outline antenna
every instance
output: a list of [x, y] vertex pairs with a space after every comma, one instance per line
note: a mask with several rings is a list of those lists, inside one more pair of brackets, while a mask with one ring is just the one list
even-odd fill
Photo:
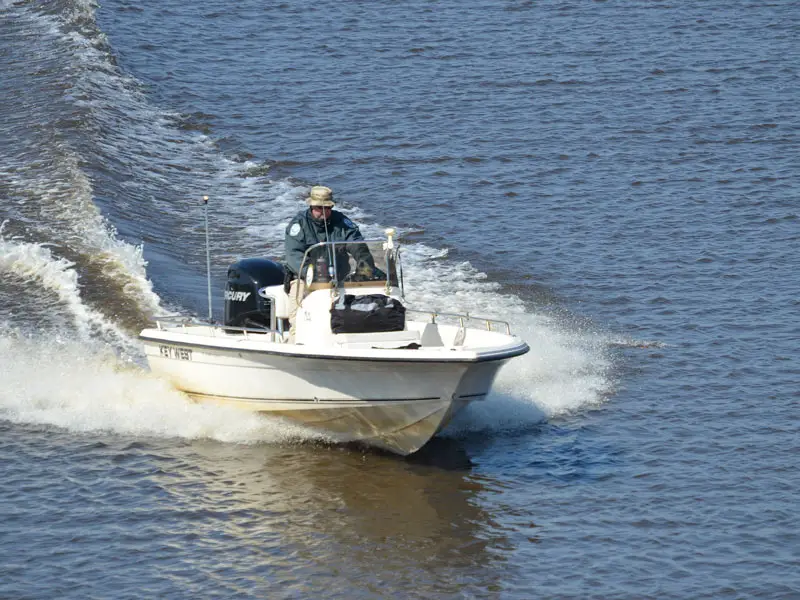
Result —
[[205, 238], [207, 262], [207, 282], [208, 304], [208, 316], [209, 322], [213, 322], [212, 311], [211, 275], [210, 256], [209, 236], [208, 219], [208, 204], [209, 196], [203, 196], [203, 202], [205, 209]]

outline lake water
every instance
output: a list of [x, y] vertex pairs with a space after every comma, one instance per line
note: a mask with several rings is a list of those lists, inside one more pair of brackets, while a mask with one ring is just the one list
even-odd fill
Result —
[[[452, 0], [189, 3], [175, 1], [0, 0], [0, 596], [7, 598], [800, 598], [800, 536], [797, 525], [800, 436], [800, 197], [800, 75], [800, 6], [795, 2], [548, 2], [479, 0], [469, 6]], [[204, 314], [207, 300], [202, 195], [210, 195], [212, 281], [220, 291], [228, 263], [247, 255], [282, 259], [283, 231], [313, 183], [333, 187], [339, 206], [372, 238], [391, 225], [400, 232], [410, 303], [505, 318], [532, 350], [504, 367], [488, 400], [471, 406], [417, 457], [404, 459], [329, 442], [252, 414], [195, 405], [148, 372], [137, 333], [156, 313]]]

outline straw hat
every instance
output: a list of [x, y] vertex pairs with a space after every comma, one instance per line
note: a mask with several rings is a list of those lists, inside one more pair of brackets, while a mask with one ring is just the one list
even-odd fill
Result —
[[323, 186], [313, 186], [310, 191], [309, 197], [306, 199], [306, 203], [310, 206], [334, 207], [333, 193], [330, 188]]

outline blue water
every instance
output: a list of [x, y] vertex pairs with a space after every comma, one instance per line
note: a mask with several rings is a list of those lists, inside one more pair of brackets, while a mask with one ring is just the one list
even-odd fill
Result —
[[[142, 3], [133, 0], [0, 2], [0, 574], [0, 596], [11, 598], [484, 598], [800, 598], [800, 537], [796, 523], [800, 434], [800, 276], [799, 5], [795, 2], [702, 3], [521, 1], [293, 2]], [[205, 314], [206, 296], [202, 195], [210, 195], [212, 281], [219, 290], [228, 264], [241, 256], [282, 256], [283, 229], [313, 183], [333, 187], [339, 205], [372, 237], [389, 225], [399, 228], [411, 302], [505, 318], [533, 350], [505, 367], [489, 400], [471, 407], [419, 456], [409, 460], [326, 442], [253, 415], [194, 405], [147, 372], [136, 334], [156, 313]]]

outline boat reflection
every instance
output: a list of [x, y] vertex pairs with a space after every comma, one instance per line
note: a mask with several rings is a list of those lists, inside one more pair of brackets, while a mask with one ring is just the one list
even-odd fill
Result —
[[[423, 454], [412, 461], [338, 446], [240, 446], [198, 441], [183, 449], [181, 460], [192, 467], [182, 470], [180, 481], [170, 478], [163, 482], [173, 503], [202, 510], [215, 517], [200, 525], [195, 519], [191, 526], [205, 528], [217, 540], [222, 536], [244, 560], [236, 568], [268, 574], [278, 568], [290, 568], [291, 574], [280, 576], [304, 595], [333, 592], [327, 586], [349, 581], [365, 590], [379, 589], [390, 581], [389, 589], [406, 590], [409, 582], [437, 594], [460, 593], [468, 581], [483, 590], [500, 589], [508, 541], [504, 530], [483, 506], [487, 497], [502, 492], [501, 483], [472, 473], [465, 453], [454, 440], [440, 440], [438, 453]], [[321, 574], [337, 573], [330, 581]], [[443, 460], [449, 467], [436, 465]]]

